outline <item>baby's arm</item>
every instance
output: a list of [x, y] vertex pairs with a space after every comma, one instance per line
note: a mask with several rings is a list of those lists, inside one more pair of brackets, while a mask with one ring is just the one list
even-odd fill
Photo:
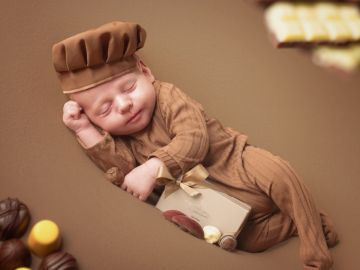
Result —
[[156, 157], [163, 161], [175, 178], [189, 170], [196, 165], [203, 162], [209, 148], [209, 139], [205, 114], [201, 105], [197, 102], [189, 97], [179, 89], [171, 84], [166, 83], [162, 83], [160, 93], [158, 99], [158, 105], [171, 139], [170, 143], [152, 153], [149, 157]]
[[137, 167], [132, 170], [126, 175], [123, 183], [121, 186], [121, 188], [141, 200], [145, 201], [153, 190], [155, 186], [156, 180], [157, 171], [160, 166], [164, 165], [160, 159], [154, 157], [150, 159], [141, 165]]
[[77, 102], [70, 100], [64, 104], [63, 113], [63, 121], [66, 126], [72, 130], [86, 148], [90, 148], [98, 143], [103, 140], [103, 135], [101, 135], [99, 131], [94, 127], [88, 118], [85, 113], [82, 113], [81, 108]]
[[121, 139], [114, 140], [111, 135], [106, 132], [99, 132], [82, 111], [80, 106], [75, 101], [69, 101], [65, 103], [63, 110], [63, 120], [65, 125], [74, 132], [79, 142], [82, 146], [85, 152], [96, 165], [105, 172], [106, 178], [116, 185], [120, 187], [124, 181], [125, 175], [131, 171], [136, 166], [136, 162], [130, 150], [125, 143]]

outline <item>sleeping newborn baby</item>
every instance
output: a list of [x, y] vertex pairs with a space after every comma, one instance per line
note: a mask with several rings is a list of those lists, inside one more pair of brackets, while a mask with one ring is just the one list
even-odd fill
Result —
[[54, 66], [59, 78], [63, 92], [70, 99], [64, 104], [63, 119], [65, 124], [74, 134], [91, 160], [104, 171], [107, 179], [138, 199], [145, 201], [157, 186], [156, 179], [157, 172], [160, 166], [166, 166], [174, 177], [178, 177], [200, 163], [209, 171], [209, 180], [225, 189], [227, 194], [248, 204], [253, 208], [250, 216], [238, 237], [238, 248], [250, 252], [257, 252], [265, 250], [293, 236], [299, 236], [301, 244], [300, 252], [304, 265], [304, 269], [330, 269], [332, 261], [328, 248], [334, 246], [338, 241], [331, 221], [328, 216], [319, 212], [308, 190], [288, 162], [263, 149], [250, 145], [247, 141], [247, 136], [233, 129], [225, 127], [216, 119], [208, 116], [201, 105], [173, 84], [157, 80], [148, 66], [135, 54], [137, 50], [143, 47], [146, 36], [145, 30], [138, 24], [123, 22], [112, 22], [68, 38], [54, 45], [52, 50]]

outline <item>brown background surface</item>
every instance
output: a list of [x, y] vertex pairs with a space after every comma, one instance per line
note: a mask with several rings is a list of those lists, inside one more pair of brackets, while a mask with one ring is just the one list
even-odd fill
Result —
[[[359, 199], [360, 113], [360, 76], [345, 79], [313, 65], [307, 54], [294, 50], [275, 50], [269, 43], [263, 23], [262, 11], [250, 3], [239, 1], [117, 1], [45, 1], [2, 1], [0, 12], [0, 79], [1, 95], [0, 118], [1, 124], [0, 145], [1, 153], [0, 198], [17, 197], [27, 203], [32, 213], [32, 224], [41, 219], [51, 219], [58, 223], [63, 233], [64, 249], [74, 255], [83, 269], [302, 269], [298, 254], [298, 239], [294, 239], [262, 253], [252, 254], [243, 252], [229, 253], [186, 234], [162, 218], [157, 210], [137, 200], [105, 181], [101, 173], [84, 154], [72, 135], [61, 122], [62, 108], [65, 98], [61, 93], [51, 62], [51, 45], [73, 34], [113, 20], [125, 20], [138, 22], [147, 30], [148, 38], [141, 55], [159, 79], [175, 83], [203, 104], [209, 114], [218, 117], [223, 123], [250, 135], [250, 143], [263, 147], [289, 160], [303, 178], [319, 205], [335, 219], [342, 243], [332, 250], [336, 269], [345, 270], [357, 269], [356, 258], [360, 237]], [[36, 259], [32, 269], [39, 263]]]

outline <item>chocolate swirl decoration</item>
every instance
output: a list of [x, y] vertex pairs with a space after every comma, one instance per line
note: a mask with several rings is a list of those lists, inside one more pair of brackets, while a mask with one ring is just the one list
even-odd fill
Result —
[[17, 199], [7, 198], [7, 199], [0, 201], [0, 241], [6, 240], [12, 238], [18, 238], [22, 236], [25, 232], [29, 224], [30, 220], [30, 214], [28, 209], [26, 205]]
[[60, 251], [58, 251], [47, 256], [43, 259], [38, 269], [39, 270], [77, 270], [78, 268], [76, 259], [73, 256], [66, 252]]
[[27, 267], [31, 265], [32, 258], [30, 252], [22, 241], [18, 239], [11, 239], [6, 241], [0, 242], [0, 270], [13, 270], [19, 267]]

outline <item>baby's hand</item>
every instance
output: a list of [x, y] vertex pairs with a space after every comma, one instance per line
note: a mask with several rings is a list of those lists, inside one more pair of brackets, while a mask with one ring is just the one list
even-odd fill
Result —
[[85, 113], [82, 112], [82, 109], [78, 103], [74, 101], [70, 100], [65, 103], [63, 109], [63, 121], [65, 125], [76, 133], [79, 133], [80, 131], [85, 129], [92, 125], [89, 120]]
[[164, 163], [160, 159], [156, 158], [152, 158], [143, 164], [135, 168], [126, 175], [123, 183], [121, 188], [125, 190], [129, 193], [143, 201], [147, 199], [150, 194], [155, 186], [156, 176], [158, 169]]

